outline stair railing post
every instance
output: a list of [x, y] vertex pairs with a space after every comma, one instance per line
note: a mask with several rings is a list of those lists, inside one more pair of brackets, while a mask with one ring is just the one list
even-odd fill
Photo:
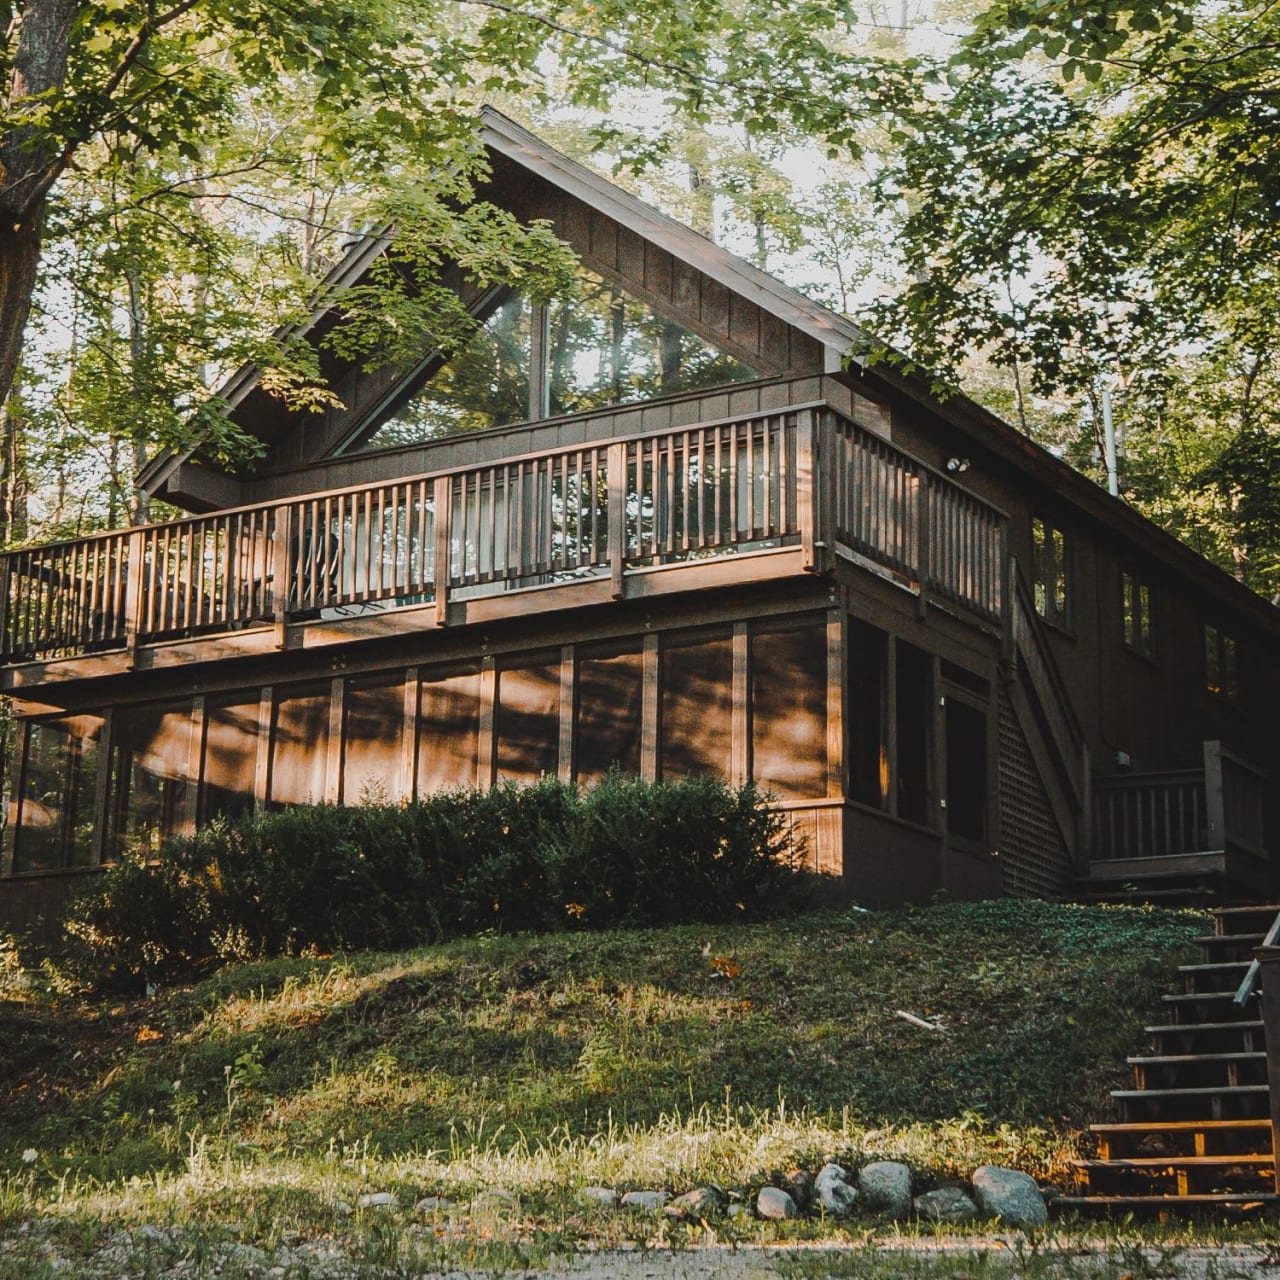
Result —
[[1227, 834], [1221, 741], [1212, 740], [1204, 742], [1203, 751], [1208, 847], [1209, 851], [1227, 850]]
[[[1280, 946], [1261, 946], [1255, 954], [1261, 970], [1262, 1012], [1266, 1045], [1268, 1091], [1273, 1153], [1280, 1152]], [[1280, 1195], [1280, 1163], [1276, 1169], [1274, 1191]]]

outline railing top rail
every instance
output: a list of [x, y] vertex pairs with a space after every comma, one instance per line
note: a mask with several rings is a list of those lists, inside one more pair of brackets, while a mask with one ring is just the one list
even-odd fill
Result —
[[1204, 768], [1189, 768], [1178, 770], [1166, 770], [1117, 775], [1094, 776], [1092, 783], [1094, 791], [1118, 791], [1154, 785], [1204, 781]]
[[594, 449], [603, 450], [613, 445], [626, 444], [672, 435], [709, 430], [823, 409], [837, 417], [852, 430], [902, 458], [914, 468], [937, 479], [949, 491], [958, 494], [999, 521], [1008, 522], [1007, 513], [957, 483], [941, 471], [858, 424], [824, 400], [811, 400], [776, 408], [752, 411], [679, 426], [671, 426], [526, 452], [484, 462], [461, 464], [453, 467], [305, 493], [148, 524], [105, 531], [47, 543], [37, 543], [0, 552], [0, 559], [24, 552], [54, 552], [93, 541], [194, 526], [204, 522], [222, 520], [315, 501], [339, 499], [357, 493], [469, 474], [482, 470], [529, 463]]
[[[1037, 647], [1051, 654], [1047, 641], [1047, 628], [1035, 605], [1034, 596], [1019, 564], [1014, 572], [1016, 601], [1015, 609], [1011, 609], [1011, 616], [1018, 611], [1024, 616]], [[1059, 702], [1059, 710], [1076, 747], [1083, 747], [1085, 740], [1083, 730], [1055, 663], [1050, 661], [1045, 664]]]
[[897, 446], [893, 442], [863, 426], [824, 401], [800, 407], [821, 407], [827, 409], [855, 432], [909, 461], [915, 469], [932, 477], [942, 483], [948, 491], [957, 493], [987, 511], [1001, 521], [1007, 522], [1010, 518], [1008, 512], [959, 483], [949, 474]]
[[1216, 747], [1221, 758], [1228, 761], [1234, 766], [1253, 775], [1260, 780], [1265, 781], [1268, 776], [1267, 771], [1236, 753], [1222, 746], [1221, 742], [1217, 742]]
[[[1257, 983], [1261, 968], [1259, 960], [1254, 957], [1234, 997], [1233, 1004], [1243, 1008]], [[1260, 949], [1274, 946], [1280, 938], [1280, 914], [1279, 912], [1260, 945]]]

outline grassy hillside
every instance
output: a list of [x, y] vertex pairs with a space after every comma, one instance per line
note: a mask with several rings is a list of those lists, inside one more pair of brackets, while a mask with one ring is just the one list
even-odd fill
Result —
[[[0, 1170], [19, 1173], [33, 1191], [61, 1180], [87, 1185], [183, 1174], [197, 1151], [265, 1169], [284, 1161], [299, 1166], [359, 1150], [365, 1169], [527, 1158], [552, 1151], [613, 1152], [614, 1164], [591, 1175], [673, 1182], [696, 1176], [746, 1180], [767, 1168], [772, 1151], [754, 1151], [750, 1135], [791, 1133], [797, 1146], [846, 1155], [903, 1153], [941, 1174], [987, 1151], [1048, 1174], [1081, 1126], [1100, 1115], [1191, 937], [1207, 927], [1204, 917], [1181, 913], [1005, 901], [889, 913], [827, 912], [769, 925], [483, 938], [410, 952], [297, 959], [227, 968], [199, 984], [132, 1001], [94, 1001], [27, 991], [0, 1002]], [[665, 1172], [664, 1141], [701, 1133], [704, 1156], [684, 1154]], [[945, 1029], [930, 1032], [897, 1016], [900, 1009]]]

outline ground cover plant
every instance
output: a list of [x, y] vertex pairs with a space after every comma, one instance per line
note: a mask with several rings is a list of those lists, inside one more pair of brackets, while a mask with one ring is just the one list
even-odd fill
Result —
[[[849, 909], [767, 923], [474, 938], [398, 953], [361, 953], [230, 965], [200, 983], [163, 988], [149, 999], [96, 999], [33, 989], [0, 999], [0, 1167], [42, 1186], [180, 1177], [193, 1158], [304, 1169], [358, 1149], [369, 1168], [432, 1169], [424, 1181], [477, 1179], [469, 1160], [525, 1161], [550, 1183], [572, 1180], [555, 1153], [570, 1152], [577, 1177], [665, 1184], [699, 1177], [744, 1184], [783, 1160], [839, 1152], [847, 1159], [899, 1155], [942, 1176], [991, 1157], [1053, 1177], [1080, 1126], [1101, 1115], [1187, 941], [1206, 926], [1201, 916], [1152, 910], [1089, 908], [1007, 900], [878, 913]], [[944, 1030], [928, 1031], [896, 1016], [910, 1012]]]
[[[146, 998], [86, 994], [49, 969], [32, 981], [6, 962], [0, 1004], [0, 1280], [61, 1275], [364, 1277], [521, 1273], [582, 1250], [820, 1243], [846, 1252], [782, 1255], [733, 1271], [729, 1254], [689, 1276], [1062, 1276], [1230, 1276], [1239, 1270], [1172, 1259], [1188, 1243], [1249, 1241], [1254, 1260], [1280, 1257], [1273, 1229], [1167, 1225], [1148, 1241], [1128, 1227], [1059, 1225], [1031, 1238], [973, 1236], [972, 1247], [940, 1259], [893, 1253], [912, 1229], [857, 1220], [670, 1222], [660, 1215], [604, 1213], [581, 1204], [581, 1187], [684, 1189], [712, 1181], [745, 1197], [795, 1164], [905, 1159], [925, 1187], [993, 1161], [1061, 1183], [1085, 1123], [1107, 1116], [1108, 1101], [1192, 938], [1209, 926], [1198, 913], [1001, 900], [868, 913], [852, 907], [751, 924], [474, 937], [401, 952], [363, 952], [230, 964], [201, 981], [168, 983]], [[516, 1208], [473, 1200], [496, 1187], [511, 1191]], [[901, 1009], [941, 1029], [930, 1031], [896, 1016]], [[447, 1197], [453, 1204], [418, 1208], [425, 1197]]]

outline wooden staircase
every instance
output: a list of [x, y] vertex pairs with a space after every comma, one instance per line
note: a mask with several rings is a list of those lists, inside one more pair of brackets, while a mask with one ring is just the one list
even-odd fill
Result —
[[1233, 998], [1280, 909], [1276, 905], [1226, 908], [1215, 911], [1216, 932], [1199, 940], [1203, 961], [1179, 967], [1181, 990], [1164, 998], [1168, 1016], [1146, 1030], [1153, 1040], [1150, 1053], [1130, 1058], [1135, 1087], [1112, 1092], [1122, 1114], [1119, 1122], [1090, 1126], [1098, 1150], [1095, 1158], [1074, 1162], [1076, 1192], [1055, 1202], [1062, 1208], [1088, 1212], [1195, 1209], [1220, 1209], [1238, 1212], [1278, 1209], [1264, 1030], [1257, 991], [1240, 1007]]

